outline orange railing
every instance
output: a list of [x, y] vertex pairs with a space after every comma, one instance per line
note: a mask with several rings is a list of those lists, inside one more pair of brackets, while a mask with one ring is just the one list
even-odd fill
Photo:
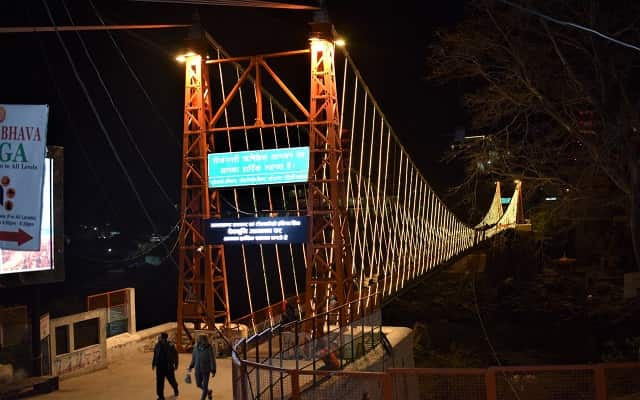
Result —
[[[338, 372], [345, 366], [375, 348], [382, 340], [380, 308], [373, 309], [358, 305], [369, 298], [365, 297], [324, 312], [283, 324], [277, 324], [234, 344], [234, 367], [233, 371], [235, 391], [245, 393], [245, 397], [236, 397], [244, 399], [284, 399], [292, 394], [290, 385], [292, 377], [284, 368], [289, 368], [296, 371], [306, 371], [301, 375], [294, 375], [295, 384], [292, 388], [301, 390], [318, 385], [329, 378], [322, 371]], [[319, 374], [308, 373], [318, 370]], [[270, 367], [263, 369], [262, 365]]]
[[[291, 296], [284, 301], [280, 301], [255, 311], [247, 315], [233, 320], [233, 324], [248, 326], [249, 332], [249, 336], [251, 336], [278, 325], [282, 322], [282, 316], [284, 312], [284, 303], [285, 301], [294, 307], [296, 312], [296, 319], [305, 319], [310, 320], [314, 318], [304, 316], [304, 295], [303, 293], [298, 296]], [[362, 296], [361, 298], [339, 307], [332, 310], [331, 314], [338, 315], [347, 319], [357, 317], [357, 315], [368, 311], [360, 308], [365, 307], [369, 309], [379, 306], [383, 296], [382, 290], [385, 280], [381, 279], [378, 283], [379, 290], [369, 295]]]
[[[234, 400], [272, 399], [357, 400], [525, 400], [623, 400], [640, 398], [640, 363], [630, 363], [579, 365], [491, 367], [486, 369], [429, 368], [399, 369], [389, 369], [383, 372], [319, 371], [282, 368], [233, 358]], [[246, 369], [262, 370], [259, 380], [247, 378]], [[270, 385], [274, 376], [280, 376], [276, 385]], [[258, 396], [254, 390], [255, 386], [263, 387]]]
[[[249, 331], [249, 336], [255, 334], [279, 324], [282, 318], [284, 301], [281, 301], [255, 311], [254, 312], [232, 321], [235, 324], [248, 326]], [[302, 293], [299, 297], [295, 296], [286, 299], [287, 302], [296, 307], [299, 316], [302, 310], [301, 308], [304, 303], [304, 296]]]

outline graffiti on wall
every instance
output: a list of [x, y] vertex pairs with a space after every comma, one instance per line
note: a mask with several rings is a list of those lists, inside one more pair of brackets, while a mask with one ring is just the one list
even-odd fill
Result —
[[95, 368], [107, 361], [103, 353], [100, 345], [94, 345], [66, 354], [56, 356], [55, 365], [55, 370], [59, 376], [82, 370], [90, 370]]

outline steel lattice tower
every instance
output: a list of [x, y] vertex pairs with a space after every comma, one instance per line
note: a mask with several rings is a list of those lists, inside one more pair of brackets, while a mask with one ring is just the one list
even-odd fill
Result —
[[202, 56], [198, 54], [190, 54], [185, 57], [186, 74], [185, 80], [184, 127], [181, 184], [181, 198], [182, 226], [179, 239], [179, 260], [177, 330], [177, 343], [182, 351], [186, 345], [194, 343], [195, 339], [185, 324], [193, 323], [195, 329], [214, 329], [215, 321], [223, 321], [227, 327], [230, 323], [224, 245], [207, 245], [203, 233], [204, 222], [211, 217], [220, 217], [220, 200], [217, 191], [208, 189], [207, 154], [214, 151], [212, 141], [207, 141], [207, 131], [212, 115], [208, 68]]
[[308, 315], [325, 311], [331, 295], [335, 295], [338, 306], [347, 302], [353, 297], [354, 286], [352, 281], [351, 248], [348, 244], [348, 226], [346, 214], [346, 172], [344, 168], [339, 119], [334, 54], [333, 27], [329, 22], [316, 22], [312, 24], [310, 43], [311, 80], [309, 122], [310, 168], [309, 172], [307, 210], [309, 216], [310, 236], [307, 246], [307, 261], [305, 302]]

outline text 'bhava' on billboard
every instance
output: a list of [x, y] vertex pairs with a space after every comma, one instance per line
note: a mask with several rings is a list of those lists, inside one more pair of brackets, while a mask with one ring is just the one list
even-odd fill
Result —
[[284, 216], [282, 217], [264, 217], [229, 219], [210, 219], [206, 221], [205, 233], [205, 237], [208, 244], [227, 244], [231, 245], [250, 244], [299, 244], [306, 243], [308, 236], [308, 216]]
[[310, 159], [309, 147], [293, 147], [289, 148], [221, 153], [213, 153], [208, 155], [208, 187], [215, 188], [283, 184], [304, 182], [308, 180], [309, 159]]

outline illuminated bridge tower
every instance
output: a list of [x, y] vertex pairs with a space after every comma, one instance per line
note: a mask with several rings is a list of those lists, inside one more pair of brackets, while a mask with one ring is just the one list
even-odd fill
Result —
[[208, 153], [214, 152], [212, 140], [207, 140], [207, 133], [212, 113], [208, 68], [203, 57], [205, 46], [196, 46], [201, 54], [189, 53], [183, 57], [186, 69], [185, 82], [184, 123], [182, 166], [181, 171], [181, 230], [179, 236], [179, 264], [177, 314], [177, 336], [176, 341], [181, 351], [195, 342], [195, 337], [187, 327], [186, 323], [193, 323], [195, 329], [213, 329], [216, 321], [229, 325], [230, 319], [224, 250], [223, 245], [207, 245], [202, 230], [203, 222], [211, 217], [220, 217], [220, 199], [216, 190], [209, 190], [207, 181]]
[[327, 309], [331, 296], [336, 296], [337, 305], [346, 303], [355, 296], [351, 270], [352, 266], [351, 247], [348, 242], [348, 226], [346, 208], [346, 173], [344, 166], [339, 126], [338, 104], [334, 58], [333, 26], [323, 17], [324, 21], [311, 23], [312, 31], [310, 39], [311, 77], [309, 124], [310, 168], [309, 172], [307, 210], [309, 216], [310, 234], [306, 252], [307, 262], [305, 297], [307, 316], [323, 312]]

